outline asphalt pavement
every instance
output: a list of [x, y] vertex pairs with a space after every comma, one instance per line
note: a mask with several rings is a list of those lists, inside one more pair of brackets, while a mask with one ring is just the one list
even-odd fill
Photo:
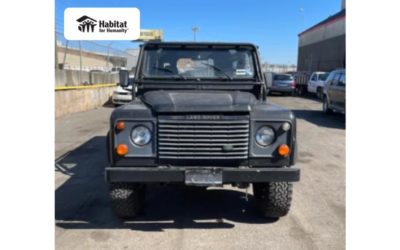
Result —
[[292, 109], [297, 116], [299, 156], [297, 165], [301, 168], [301, 181], [294, 184], [292, 208], [288, 215], [278, 220], [260, 218], [253, 207], [253, 198], [251, 190], [233, 188], [229, 186], [204, 190], [179, 186], [166, 186], [152, 185], [147, 188], [146, 209], [144, 214], [131, 221], [121, 221], [111, 211], [107, 185], [104, 180], [104, 169], [107, 164], [105, 140], [112, 107], [103, 107], [85, 112], [68, 115], [56, 120], [55, 165], [55, 217], [56, 228], [55, 237], [57, 249], [285, 249], [345, 249], [345, 119], [342, 114], [326, 115], [321, 111], [322, 105], [317, 99], [294, 97], [273, 96], [268, 98], [269, 102]]

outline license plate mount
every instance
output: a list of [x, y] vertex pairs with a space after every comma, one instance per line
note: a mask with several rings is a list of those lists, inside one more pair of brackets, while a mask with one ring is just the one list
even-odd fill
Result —
[[185, 171], [185, 184], [189, 186], [222, 186], [223, 183], [222, 178], [222, 173], [221, 169], [191, 169]]

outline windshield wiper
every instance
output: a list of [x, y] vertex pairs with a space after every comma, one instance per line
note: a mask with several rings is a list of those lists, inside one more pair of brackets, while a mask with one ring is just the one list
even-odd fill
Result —
[[232, 77], [230, 75], [220, 68], [214, 65], [208, 63], [202, 62], [200, 63], [207, 66], [208, 66], [216, 70], [221, 73], [227, 77], [227, 79], [232, 80]]
[[179, 74], [176, 74], [173, 70], [166, 68], [159, 67], [155, 66], [153, 66], [153, 69], [155, 69], [170, 73], [173, 74], [170, 76], [179, 77], [181, 79], [186, 80], [186, 77], [183, 76]]

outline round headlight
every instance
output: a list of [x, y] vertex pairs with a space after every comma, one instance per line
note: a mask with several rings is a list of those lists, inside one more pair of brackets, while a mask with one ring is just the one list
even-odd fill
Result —
[[267, 126], [266, 126], [259, 128], [256, 134], [256, 141], [259, 145], [263, 146], [267, 146], [273, 143], [273, 142], [275, 138], [275, 133], [273, 129]]
[[147, 127], [143, 126], [138, 126], [134, 128], [131, 133], [131, 138], [134, 144], [141, 146], [145, 145], [150, 142], [151, 138], [151, 134], [149, 129]]

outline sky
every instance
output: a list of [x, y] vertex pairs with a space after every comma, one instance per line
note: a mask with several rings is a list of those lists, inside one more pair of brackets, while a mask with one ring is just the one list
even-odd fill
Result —
[[[306, 29], [341, 10], [341, 0], [244, 0], [180, 0], [166, 0], [162, 1], [146, 0], [55, 0], [55, 27], [57, 32], [63, 32], [63, 23], [64, 9], [68, 7], [137, 7], [140, 11], [141, 29], [163, 29], [165, 41], [193, 41], [192, 27], [197, 26], [199, 30], [196, 35], [197, 41], [242, 42], [250, 42], [259, 46], [262, 61], [274, 64], [297, 64], [297, 56], [298, 34]], [[121, 50], [138, 47], [138, 43], [127, 41], [114, 41], [112, 46]], [[106, 46], [111, 41], [95, 41]]]

